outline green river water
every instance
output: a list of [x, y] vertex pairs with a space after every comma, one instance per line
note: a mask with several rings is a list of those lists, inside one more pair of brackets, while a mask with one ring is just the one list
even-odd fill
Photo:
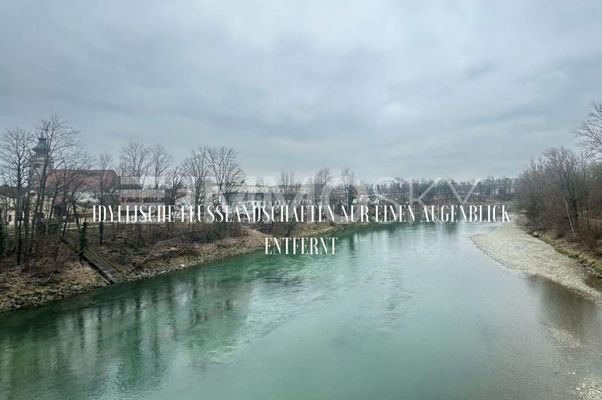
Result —
[[478, 250], [469, 236], [492, 229], [493, 225], [456, 225], [387, 226], [341, 235], [335, 256], [270, 256], [254, 254], [203, 267], [194, 268], [139, 282], [117, 285], [38, 308], [0, 314], [0, 399], [255, 399], [260, 400], [315, 399], [543, 399], [577, 399], [582, 380], [602, 376], [602, 312], [594, 304], [553, 283], [506, 270]]

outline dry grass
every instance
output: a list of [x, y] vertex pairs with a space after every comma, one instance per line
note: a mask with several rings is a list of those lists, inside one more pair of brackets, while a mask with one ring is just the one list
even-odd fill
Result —
[[39, 263], [35, 267], [26, 268], [14, 266], [0, 270], [0, 312], [23, 307], [39, 305], [98, 287], [103, 286], [104, 282], [92, 269], [73, 260], [69, 260], [60, 267]]

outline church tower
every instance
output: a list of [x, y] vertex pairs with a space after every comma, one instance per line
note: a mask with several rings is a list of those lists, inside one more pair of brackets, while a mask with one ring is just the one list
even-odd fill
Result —
[[32, 149], [33, 153], [31, 163], [31, 172], [33, 179], [32, 186], [35, 188], [39, 187], [41, 177], [43, 173], [44, 164], [47, 163], [46, 177], [50, 174], [53, 169], [53, 161], [50, 157], [50, 148], [46, 137], [41, 136], [38, 138], [38, 142]]
[[[50, 148], [49, 148], [46, 137], [42, 136], [38, 138], [38, 143], [33, 147], [33, 151], [32, 166], [36, 172], [41, 173], [40, 169], [43, 168], [45, 162], [49, 155]], [[49, 160], [47, 173], [52, 170], [52, 160]]]

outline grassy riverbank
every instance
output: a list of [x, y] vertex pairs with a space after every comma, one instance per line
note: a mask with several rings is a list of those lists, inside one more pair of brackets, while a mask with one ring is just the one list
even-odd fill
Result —
[[[108, 246], [96, 248], [98, 252], [111, 261], [112, 265], [121, 273], [125, 281], [130, 281], [144, 279], [193, 266], [202, 265], [253, 252], [263, 249], [267, 235], [245, 225], [240, 236], [226, 238], [209, 243], [183, 243], [181, 239], [175, 238], [158, 242], [151, 246], [143, 246], [132, 252], [125, 248], [117, 248]], [[0, 312], [32, 306], [37, 306], [107, 285], [105, 281], [85, 263], [80, 263], [74, 254], [62, 254], [61, 268], [55, 268], [56, 260], [39, 260], [35, 268], [26, 268], [19, 266], [10, 266], [0, 269]], [[355, 225], [311, 224], [302, 224], [294, 227], [291, 236], [325, 236], [341, 230], [352, 228]]]

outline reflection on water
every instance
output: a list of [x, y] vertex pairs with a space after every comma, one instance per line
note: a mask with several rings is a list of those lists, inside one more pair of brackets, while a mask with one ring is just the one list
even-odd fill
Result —
[[224, 351], [231, 346], [244, 319], [249, 299], [249, 287], [231, 282], [223, 282], [214, 274], [193, 274], [185, 276], [175, 276], [142, 284], [124, 285], [96, 295], [76, 300], [76, 304], [58, 305], [27, 312], [19, 312], [4, 318], [0, 340], [2, 374], [0, 376], [0, 387], [7, 391], [10, 398], [33, 398], [36, 393], [41, 395], [49, 389], [61, 398], [66, 398], [65, 393], [81, 393], [82, 398], [95, 394], [100, 395], [108, 381], [113, 381], [121, 393], [135, 393], [142, 390], [151, 390], [161, 383], [177, 356], [173, 351], [179, 348], [200, 348], [199, 356], [193, 360], [195, 367], [204, 368], [214, 353]]
[[336, 256], [266, 256], [259, 254], [230, 260], [214, 266], [192, 269], [141, 282], [116, 286], [37, 309], [10, 313], [0, 316], [0, 399], [46, 399], [199, 398], [200, 394], [212, 399], [314, 398], [448, 398], [529, 399], [575, 398], [575, 388], [584, 376], [602, 375], [602, 329], [600, 308], [553, 283], [506, 272], [478, 251], [469, 240], [470, 234], [491, 228], [455, 224], [439, 226], [384, 226], [341, 237]]

